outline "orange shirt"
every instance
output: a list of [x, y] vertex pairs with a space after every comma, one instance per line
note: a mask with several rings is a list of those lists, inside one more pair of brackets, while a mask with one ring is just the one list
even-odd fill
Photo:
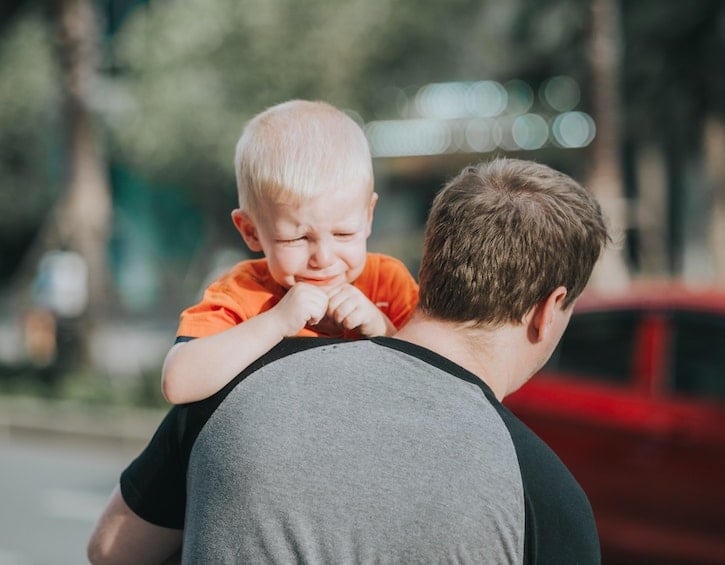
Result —
[[[177, 337], [204, 337], [218, 333], [270, 309], [280, 301], [286, 290], [275, 281], [269, 272], [266, 259], [260, 259], [240, 262], [205, 289], [201, 302], [181, 312]], [[418, 285], [403, 263], [397, 259], [383, 254], [368, 253], [364, 270], [353, 284], [367, 296], [391, 321], [398, 329], [406, 322], [412, 313], [418, 300]], [[305, 326], [298, 336], [320, 336], [325, 334]], [[346, 330], [344, 337], [360, 337], [356, 332]]]

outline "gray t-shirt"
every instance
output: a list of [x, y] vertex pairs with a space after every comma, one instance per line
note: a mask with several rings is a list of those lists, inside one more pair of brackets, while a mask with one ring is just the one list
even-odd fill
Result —
[[121, 485], [125, 500], [138, 515], [158, 525], [184, 528], [184, 563], [583, 563], [599, 563], [599, 548], [591, 510], [581, 489], [554, 454], [500, 404], [485, 384], [462, 368], [428, 350], [391, 338], [341, 342], [317, 339], [288, 339], [209, 400], [173, 409], [146, 451], [123, 473]]

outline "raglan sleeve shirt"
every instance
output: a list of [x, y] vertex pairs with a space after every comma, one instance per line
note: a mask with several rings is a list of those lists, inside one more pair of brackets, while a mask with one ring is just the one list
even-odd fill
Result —
[[[172, 408], [145, 450], [121, 473], [121, 494], [132, 511], [144, 520], [166, 528], [187, 529], [192, 539], [212, 533], [214, 545], [237, 552], [237, 533], [243, 526], [230, 517], [240, 513], [246, 517], [244, 504], [232, 503], [223, 488], [239, 489], [235, 478], [244, 466], [238, 456], [248, 445], [258, 445], [260, 433], [271, 441], [264, 457], [249, 464], [264, 466], [267, 461], [276, 471], [258, 475], [270, 479], [251, 483], [254, 493], [272, 484], [288, 486], [277, 499], [281, 508], [295, 512], [292, 500], [300, 494], [301, 485], [313, 486], [314, 497], [295, 501], [308, 511], [328, 495], [327, 508], [346, 508], [350, 500], [377, 516], [378, 505], [370, 504], [364, 489], [352, 494], [341, 487], [346, 485], [351, 462], [358, 469], [363, 451], [369, 468], [396, 469], [400, 461], [400, 450], [386, 451], [383, 445], [369, 445], [369, 438], [377, 438], [380, 419], [390, 418], [386, 429], [402, 424], [400, 431], [423, 442], [450, 452], [452, 439], [466, 457], [455, 458], [454, 467], [463, 474], [448, 485], [444, 481], [429, 493], [432, 499], [405, 497], [437, 512], [451, 511], [461, 518], [460, 531], [473, 526], [473, 534], [464, 541], [471, 554], [462, 553], [460, 562], [482, 562], [480, 555], [493, 555], [485, 536], [506, 545], [506, 530], [479, 528], [494, 516], [497, 521], [509, 515], [523, 537], [521, 550], [511, 554], [519, 564], [598, 564], [602, 561], [593, 513], [584, 492], [555, 454], [505, 407], [479, 379], [438, 354], [393, 338], [347, 341], [317, 339], [286, 339], [240, 374], [222, 390], [206, 400]], [[327, 437], [337, 437], [348, 449], [335, 451], [331, 464], [333, 482], [323, 482], [323, 489], [297, 475], [298, 464], [279, 468], [275, 453], [284, 458], [290, 455], [266, 431], [282, 429], [275, 410], [281, 397], [300, 400], [297, 414], [308, 426], [328, 422]], [[296, 543], [308, 536], [336, 540], [341, 522], [332, 518], [297, 531]], [[380, 492], [377, 480], [390, 481], [388, 495], [404, 491], [411, 474], [382, 474], [368, 484]], [[301, 434], [309, 440], [306, 464], [316, 466], [330, 447], [315, 440], [316, 434]], [[353, 397], [362, 408], [347, 425], [334, 415]], [[419, 461], [430, 470], [441, 469], [440, 453], [434, 450]], [[277, 521], [266, 514], [269, 506], [264, 504], [255, 524], [273, 528]], [[308, 410], [323, 390], [327, 396], [314, 412], [322, 418], [310, 423]], [[286, 547], [289, 531], [283, 528], [266, 541]], [[363, 380], [356, 359], [375, 357], [377, 370], [366, 367]], [[512, 496], [499, 497], [504, 488], [520, 490], [523, 504], [516, 504]], [[366, 524], [379, 525], [376, 520], [347, 523], [355, 531], [366, 532]], [[209, 468], [232, 477], [227, 485], [209, 476]], [[429, 439], [427, 430], [450, 427], [449, 432]], [[206, 507], [219, 522], [211, 528], [209, 517], [199, 517]], [[220, 531], [229, 532], [235, 543], [220, 543]], [[415, 551], [419, 546], [402, 542], [401, 551]], [[472, 490], [459, 497], [457, 484]], [[188, 520], [201, 520], [205, 527], [190, 526]], [[503, 454], [515, 457], [500, 467]], [[397, 399], [391, 406], [381, 400], [392, 396]], [[346, 562], [345, 559], [318, 560], [313, 562]], [[490, 481], [500, 481], [499, 488], [491, 490]], [[218, 499], [209, 503], [209, 489]], [[375, 406], [379, 417], [368, 417]], [[460, 507], [447, 508], [457, 499]], [[200, 552], [210, 548], [201, 541]], [[436, 425], [423, 425], [431, 417]], [[337, 551], [344, 542], [331, 545]], [[442, 480], [453, 474], [443, 472]], [[492, 557], [492, 562], [508, 562]], [[481, 450], [470, 449], [471, 442]]]

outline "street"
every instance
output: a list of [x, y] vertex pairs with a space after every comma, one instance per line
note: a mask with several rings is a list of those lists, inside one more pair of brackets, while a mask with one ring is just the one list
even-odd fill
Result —
[[0, 565], [76, 565], [86, 563], [85, 546], [93, 525], [118, 479], [119, 473], [135, 454], [135, 448], [106, 448], [96, 443], [72, 442], [61, 439], [43, 439], [35, 437], [16, 438], [0, 438]]

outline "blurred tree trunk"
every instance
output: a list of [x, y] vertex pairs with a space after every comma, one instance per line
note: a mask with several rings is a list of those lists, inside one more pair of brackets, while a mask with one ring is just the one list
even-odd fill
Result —
[[644, 147], [638, 152], [636, 165], [638, 194], [636, 205], [636, 225], [639, 236], [638, 245], [638, 254], [640, 259], [639, 268], [644, 275], [657, 278], [666, 276], [669, 271], [669, 263], [667, 243], [668, 237], [667, 227], [668, 223], [667, 173], [662, 152], [658, 146], [652, 144]]
[[111, 193], [105, 160], [95, 125], [91, 102], [99, 57], [99, 33], [98, 24], [91, 0], [51, 0], [52, 12], [57, 32], [57, 51], [63, 73], [66, 125], [66, 150], [67, 174], [65, 191], [51, 217], [60, 246], [79, 253], [85, 261], [88, 269], [88, 305], [80, 320], [78, 337], [84, 357], [88, 360], [89, 348], [92, 332], [99, 320], [102, 308], [106, 304], [109, 278], [108, 274], [107, 253], [112, 217]]
[[713, 268], [714, 282], [721, 286], [725, 286], [725, 158], [725, 122], [711, 117], [706, 124], [704, 135], [705, 165], [707, 181], [711, 188], [713, 204], [710, 231], [710, 245], [713, 255]]
[[621, 66], [621, 26], [618, 0], [592, 0], [591, 7], [589, 58], [592, 81], [592, 103], [594, 118], [597, 125], [597, 133], [592, 146], [592, 160], [589, 174], [588, 185], [598, 199], [608, 219], [615, 244], [607, 248], [592, 277], [592, 285], [599, 290], [609, 290], [620, 288], [630, 280], [623, 252], [625, 240], [628, 210], [623, 191], [624, 183], [620, 157], [620, 123], [622, 112], [619, 75]]

